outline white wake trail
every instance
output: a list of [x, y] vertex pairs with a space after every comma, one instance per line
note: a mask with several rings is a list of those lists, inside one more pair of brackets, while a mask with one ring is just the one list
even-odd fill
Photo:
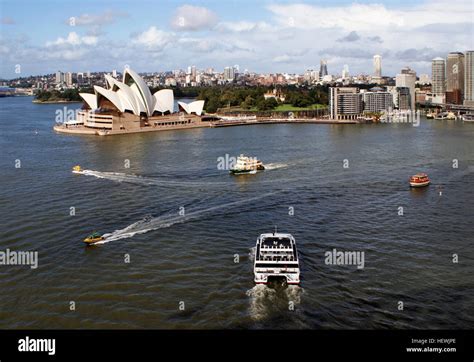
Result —
[[163, 228], [167, 228], [179, 223], [188, 222], [186, 221], [197, 219], [207, 214], [212, 214], [213, 211], [239, 206], [254, 201], [280, 193], [281, 191], [277, 191], [275, 192], [267, 193], [262, 195], [215, 206], [195, 211], [187, 212], [182, 216], [176, 213], [162, 215], [154, 218], [149, 216], [130, 225], [122, 229], [117, 230], [111, 233], [107, 233], [103, 235], [104, 239], [94, 244], [104, 244], [116, 240], [133, 237], [134, 235], [141, 234], [154, 230]]

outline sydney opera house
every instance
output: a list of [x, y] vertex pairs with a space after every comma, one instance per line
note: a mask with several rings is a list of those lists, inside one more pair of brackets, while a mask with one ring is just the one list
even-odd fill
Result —
[[56, 131], [69, 133], [98, 134], [102, 135], [128, 133], [146, 131], [200, 127], [203, 127], [201, 116], [203, 111], [204, 101], [197, 101], [190, 103], [178, 102], [179, 111], [175, 112], [174, 92], [169, 89], [160, 90], [152, 95], [144, 80], [135, 72], [128, 68], [123, 71], [123, 81], [119, 81], [109, 75], [105, 75], [108, 89], [98, 86], [94, 86], [94, 94], [80, 93], [85, 103], [83, 109], [77, 113], [76, 119], [54, 127]]

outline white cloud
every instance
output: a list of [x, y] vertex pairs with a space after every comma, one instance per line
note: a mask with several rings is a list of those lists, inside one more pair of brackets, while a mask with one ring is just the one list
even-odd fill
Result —
[[172, 42], [175, 38], [174, 34], [157, 29], [154, 25], [147, 30], [137, 35], [133, 39], [133, 43], [144, 46], [149, 49], [160, 50], [162, 49]]
[[66, 38], [60, 37], [59, 37], [54, 41], [50, 41], [45, 44], [49, 47], [54, 46], [60, 46], [67, 45], [71, 46], [86, 45], [96, 45], [99, 39], [95, 36], [81, 36], [79, 35], [75, 32], [70, 32]]
[[266, 22], [262, 21], [258, 22], [242, 21], [237, 21], [235, 22], [222, 22], [217, 25], [217, 30], [236, 32], [264, 31], [270, 31], [275, 30], [273, 26]]
[[473, 15], [472, 0], [453, 1], [447, 0], [432, 0], [411, 7], [387, 9], [383, 4], [364, 4], [354, 3], [348, 6], [322, 6], [303, 4], [274, 4], [267, 6], [275, 17], [275, 21], [282, 26], [306, 29], [331, 28], [339, 28], [348, 31], [356, 30], [376, 33], [380, 31], [393, 31], [400, 27], [409, 29], [437, 22], [456, 24], [464, 21]]
[[100, 26], [113, 23], [119, 18], [128, 16], [128, 14], [121, 12], [111, 10], [107, 10], [100, 14], [83, 14], [77, 17], [73, 16], [66, 20], [67, 25], [88, 26]]
[[218, 19], [216, 14], [210, 10], [204, 7], [188, 5], [183, 5], [177, 9], [171, 21], [171, 24], [174, 29], [180, 31], [196, 31], [201, 30], [210, 29], [216, 24]]

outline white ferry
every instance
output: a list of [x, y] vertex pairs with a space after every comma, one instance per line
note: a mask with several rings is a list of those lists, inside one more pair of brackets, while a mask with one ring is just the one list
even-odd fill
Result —
[[237, 161], [235, 165], [230, 171], [231, 174], [244, 174], [255, 173], [258, 171], [264, 170], [265, 168], [260, 160], [242, 155], [240, 155], [237, 160]]
[[256, 247], [254, 265], [254, 280], [256, 284], [267, 284], [269, 281], [283, 279], [288, 284], [294, 284], [298, 285], [300, 282], [300, 273], [298, 255], [295, 240], [291, 234], [274, 232], [270, 233], [261, 234], [256, 243]]

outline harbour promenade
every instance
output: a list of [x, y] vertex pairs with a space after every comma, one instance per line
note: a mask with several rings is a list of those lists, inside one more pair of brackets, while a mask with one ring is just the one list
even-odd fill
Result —
[[246, 117], [239, 118], [234, 116], [232, 120], [221, 118], [217, 115], [211, 115], [207, 116], [203, 116], [200, 121], [189, 124], [181, 124], [174, 122], [168, 124], [137, 128], [133, 129], [119, 129], [115, 130], [107, 129], [95, 129], [79, 125], [69, 126], [62, 124], [58, 124], [53, 127], [54, 131], [59, 133], [74, 134], [90, 135], [109, 136], [113, 135], [137, 133], [176, 130], [195, 128], [208, 128], [229, 127], [268, 124], [354, 124], [361, 123], [356, 120], [332, 120], [328, 118], [288, 118], [258, 117], [250, 119]]

